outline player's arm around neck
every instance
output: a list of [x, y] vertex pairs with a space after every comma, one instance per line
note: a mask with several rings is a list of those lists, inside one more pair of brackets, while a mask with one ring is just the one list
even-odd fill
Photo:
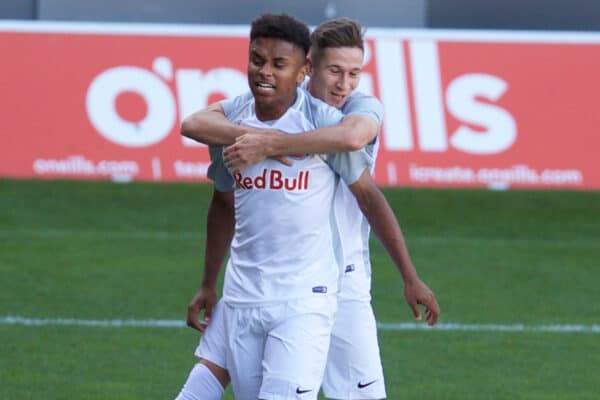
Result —
[[361, 149], [373, 140], [377, 134], [377, 123], [370, 117], [363, 115], [349, 115], [344, 117], [341, 123], [337, 125], [319, 128], [305, 133], [294, 135], [281, 135], [272, 137], [273, 141], [271, 146], [267, 146], [268, 156], [282, 156], [298, 154], [320, 154], [357, 151]]
[[182, 135], [198, 142], [209, 145], [229, 145], [235, 142], [236, 138], [249, 131], [248, 129], [232, 123], [227, 120], [222, 107], [220, 103], [213, 103], [203, 110], [195, 112], [183, 120], [181, 127], [181, 133]]
[[261, 130], [254, 133], [245, 134], [237, 139], [236, 143], [226, 148], [224, 154], [224, 158], [228, 166], [242, 169], [248, 167], [269, 157], [273, 158], [291, 156], [301, 156], [307, 154], [327, 154], [360, 150], [376, 137], [378, 127], [376, 122], [370, 117], [362, 115], [351, 115], [344, 117], [340, 124], [320, 128], [300, 134], [288, 135], [272, 130]]
[[373, 230], [401, 274], [404, 282], [404, 295], [406, 300], [417, 320], [421, 320], [421, 312], [418, 306], [420, 304], [425, 306], [426, 321], [430, 325], [436, 324], [440, 311], [435, 295], [420, 279], [413, 264], [404, 238], [398, 222], [384, 195], [375, 184], [367, 168], [366, 169], [358, 180], [349, 186], [357, 201], [361, 210], [367, 219]]

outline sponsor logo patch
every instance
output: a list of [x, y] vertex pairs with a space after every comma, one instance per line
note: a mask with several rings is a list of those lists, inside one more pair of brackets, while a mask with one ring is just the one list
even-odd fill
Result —
[[263, 169], [261, 174], [253, 177], [249, 176], [244, 176], [239, 172], [237, 172], [233, 175], [237, 188], [246, 190], [255, 189], [286, 190], [284, 191], [297, 191], [308, 190], [309, 186], [309, 177], [310, 171], [306, 170], [302, 170], [298, 172], [297, 176], [293, 177], [285, 177], [282, 171], [274, 169]]

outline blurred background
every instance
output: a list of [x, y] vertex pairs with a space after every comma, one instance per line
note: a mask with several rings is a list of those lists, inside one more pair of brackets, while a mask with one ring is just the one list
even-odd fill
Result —
[[332, 17], [353, 17], [368, 27], [364, 68], [359, 89], [381, 99], [385, 113], [375, 177], [399, 220], [419, 274], [435, 292], [443, 313], [434, 329], [415, 323], [403, 300], [401, 278], [378, 241], [372, 238], [373, 296], [389, 399], [597, 399], [600, 389], [597, 372], [600, 361], [600, 161], [600, 1], [588, 0], [311, 0], [307, 1], [245, 0], [194, 1], [190, 0], [1, 0], [0, 11], [0, 399], [127, 399], [174, 398], [195, 361], [193, 352], [200, 336], [184, 324], [187, 303], [198, 289], [202, 275], [207, 207], [213, 190], [205, 175], [210, 161], [206, 147], [182, 138], [178, 129], [183, 118], [213, 102], [247, 91], [246, 70], [249, 22], [261, 12], [287, 12], [314, 26]]
[[510, 29], [573, 30], [577, 31], [596, 30], [600, 29], [600, 4], [593, 0], [530, 0], [526, 1], [512, 0], [501, 1], [495, 0], [484, 1], [470, 0], [373, 0], [368, 2], [348, 0], [312, 0], [303, 2], [271, 0], [223, 0], [218, 2], [185, 0], [143, 0], [88, 2], [73, 0], [4, 0], [0, 5], [0, 18], [9, 19], [72, 21], [159, 22], [206, 24], [246, 24], [258, 14], [264, 12], [287, 12], [315, 26], [325, 19], [343, 16], [358, 19], [366, 26], [404, 28], [408, 27], [431, 28]]
[[[600, 124], [597, 112], [600, 56], [599, 52], [600, 2], [582, 0], [562, 1], [388, 0], [360, 1], [320, 0], [301, 2], [224, 0], [219, 2], [142, 0], [91, 2], [68, 0], [5, 0], [0, 6], [0, 38], [5, 56], [0, 81], [3, 94], [0, 106], [7, 115], [1, 128], [12, 136], [1, 149], [0, 176], [158, 181], [206, 181], [208, 155], [205, 147], [179, 137], [179, 124], [189, 114], [223, 98], [235, 96], [247, 90], [245, 71], [248, 23], [261, 12], [288, 12], [314, 26], [326, 19], [341, 16], [359, 19], [367, 28], [364, 70], [359, 90], [376, 96], [384, 103], [385, 119], [380, 137], [383, 144], [375, 173], [376, 182], [385, 186], [599, 189], [600, 177], [595, 154], [600, 139], [592, 133]], [[34, 142], [28, 139], [29, 131], [39, 133]]]

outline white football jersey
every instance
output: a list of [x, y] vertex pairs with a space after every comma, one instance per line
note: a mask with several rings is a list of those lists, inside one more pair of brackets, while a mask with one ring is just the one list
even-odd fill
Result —
[[[344, 256], [343, 275], [341, 282], [340, 297], [344, 299], [361, 300], [370, 300], [371, 280], [371, 269], [369, 245], [370, 225], [360, 209], [355, 197], [344, 183], [338, 185], [335, 196], [335, 213]], [[383, 119], [383, 108], [381, 104], [375, 97], [363, 94], [359, 92], [354, 92], [341, 109], [344, 115], [365, 115], [375, 119], [379, 130]], [[373, 175], [379, 146], [378, 136], [363, 149], [366, 159], [370, 160], [370, 170]]]
[[[336, 190], [334, 205], [337, 226], [339, 230], [344, 261], [342, 268], [342, 276], [340, 292], [340, 297], [344, 299], [359, 300], [370, 300], [371, 280], [371, 269], [369, 243], [370, 231], [370, 225], [360, 209], [354, 196], [342, 181]], [[341, 110], [344, 116], [355, 115], [363, 115], [373, 118], [380, 129], [383, 119], [383, 107], [379, 100], [373, 96], [354, 91], [344, 104]], [[379, 146], [379, 131], [377, 137], [363, 149], [366, 158], [370, 160], [370, 170], [373, 175]], [[308, 89], [309, 78], [303, 82], [302, 87]]]
[[[223, 297], [227, 303], [241, 305], [253, 305], [337, 292], [340, 268], [342, 263], [337, 225], [333, 212], [334, 195], [340, 177], [348, 184], [355, 182], [370, 163], [364, 152], [342, 153], [331, 155], [313, 155], [292, 159], [293, 165], [289, 167], [273, 160], [268, 159], [227, 177], [218, 150], [212, 148], [213, 163], [211, 175], [219, 191], [229, 187], [234, 189], [236, 226], [225, 277]], [[296, 101], [280, 119], [267, 123], [257, 120], [252, 96], [248, 94], [221, 103], [226, 116], [232, 123], [257, 128], [273, 128], [292, 134], [340, 123], [343, 116], [339, 111], [314, 98], [302, 89], [298, 89]]]

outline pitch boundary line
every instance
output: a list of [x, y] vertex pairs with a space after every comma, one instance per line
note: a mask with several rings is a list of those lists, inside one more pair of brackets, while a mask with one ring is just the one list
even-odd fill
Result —
[[[513, 324], [475, 324], [449, 323], [439, 323], [431, 328], [423, 323], [389, 323], [381, 322], [376, 325], [380, 331], [451, 331], [490, 332], [522, 332], [545, 333], [585, 333], [600, 334], [600, 325], [592, 324], [559, 324], [537, 325]], [[186, 328], [184, 320], [173, 320], [151, 319], [144, 320], [130, 319], [92, 320], [65, 318], [31, 318], [20, 316], [1, 316], [0, 325], [27, 326], [72, 326], [95, 327], [111, 327], [115, 328], [130, 327], [173, 328]]]

